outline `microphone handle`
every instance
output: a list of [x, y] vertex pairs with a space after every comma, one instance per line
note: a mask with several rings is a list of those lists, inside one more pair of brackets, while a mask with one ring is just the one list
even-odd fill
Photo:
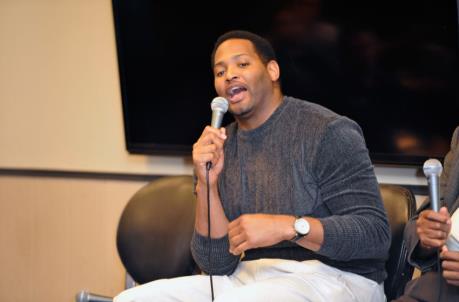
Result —
[[429, 179], [429, 189], [431, 205], [433, 211], [438, 212], [439, 210], [439, 203], [440, 205], [439, 198], [439, 177], [436, 175], [432, 175]]
[[[215, 128], [217, 129], [221, 127], [221, 125], [223, 118], [225, 112], [223, 112], [220, 110], [213, 110], [212, 112], [211, 127]], [[212, 163], [211, 162], [207, 162], [206, 164], [206, 168], [209, 172], [212, 167]]]
[[211, 125], [212, 127], [217, 129], [221, 127], [222, 119], [223, 121], [224, 112], [223, 112], [219, 110], [213, 110], [212, 113]]

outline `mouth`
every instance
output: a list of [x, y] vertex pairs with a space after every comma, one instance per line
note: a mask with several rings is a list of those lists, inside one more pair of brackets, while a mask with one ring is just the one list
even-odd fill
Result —
[[245, 93], [247, 90], [247, 88], [241, 85], [235, 85], [230, 87], [226, 90], [226, 91], [229, 101], [234, 102], [236, 102], [242, 99], [244, 95], [244, 91]]

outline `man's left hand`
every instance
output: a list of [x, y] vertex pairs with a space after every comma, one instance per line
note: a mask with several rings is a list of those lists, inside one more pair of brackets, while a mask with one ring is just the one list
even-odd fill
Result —
[[230, 245], [230, 253], [237, 255], [241, 255], [245, 250], [261, 247], [271, 246], [281, 241], [290, 239], [294, 237], [295, 233], [293, 226], [295, 220], [295, 216], [283, 215], [257, 214], [244, 214], [228, 224], [228, 233]]
[[446, 246], [443, 246], [440, 256], [442, 260], [443, 276], [446, 279], [447, 283], [455, 286], [459, 286], [459, 251], [449, 251]]

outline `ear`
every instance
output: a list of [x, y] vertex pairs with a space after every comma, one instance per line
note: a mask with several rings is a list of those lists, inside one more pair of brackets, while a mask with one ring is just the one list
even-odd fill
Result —
[[269, 74], [272, 81], [274, 82], [278, 80], [280, 76], [280, 69], [278, 64], [277, 61], [273, 60], [272, 60], [267, 63], [267, 70]]

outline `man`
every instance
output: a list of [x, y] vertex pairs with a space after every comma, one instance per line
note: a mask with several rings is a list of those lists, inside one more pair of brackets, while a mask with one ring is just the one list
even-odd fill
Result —
[[[452, 138], [450, 150], [445, 158], [444, 170], [441, 176], [440, 189], [445, 206], [441, 207], [438, 213], [431, 210], [428, 201], [419, 208], [418, 213], [407, 225], [405, 231], [405, 238], [407, 242], [409, 253], [409, 262], [423, 272], [421, 276], [408, 283], [405, 290], [405, 294], [396, 301], [403, 302], [426, 301], [424, 302], [459, 301], [459, 247], [454, 240], [459, 240], [459, 198], [459, 127], [457, 127]], [[441, 273], [437, 268], [438, 259], [437, 254], [438, 248], [441, 265]], [[451, 233], [452, 225], [454, 229]]]
[[[213, 274], [215, 301], [384, 301], [383, 282], [386, 276], [384, 267], [390, 243], [390, 233], [386, 215], [380, 197], [378, 186], [361, 131], [357, 124], [318, 105], [284, 96], [280, 86], [280, 70], [271, 45], [263, 38], [246, 31], [233, 31], [225, 34], [217, 40], [212, 56], [215, 87], [218, 95], [227, 98], [235, 122], [225, 128], [217, 129], [207, 126], [193, 148], [193, 159], [197, 181], [197, 206], [195, 228], [191, 248], [195, 260], [204, 272]], [[209, 276], [195, 276], [156, 281], [122, 293], [115, 301], [211, 301]], [[208, 239], [207, 196], [210, 196], [211, 240]], [[206, 181], [206, 167], [208, 162], [213, 164]]]

